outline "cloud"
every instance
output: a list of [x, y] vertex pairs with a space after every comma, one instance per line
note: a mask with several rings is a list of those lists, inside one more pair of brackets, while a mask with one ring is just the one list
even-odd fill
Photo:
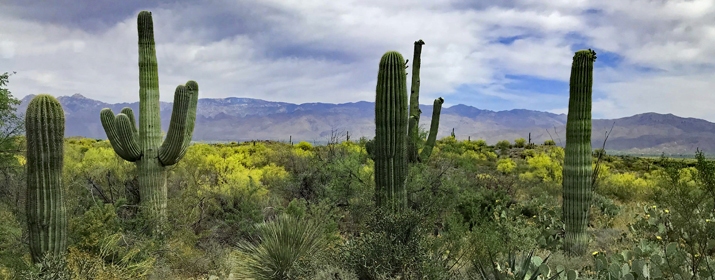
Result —
[[[563, 113], [568, 104], [568, 83], [573, 52], [582, 48], [594, 48], [599, 54], [594, 75], [594, 116], [619, 117], [651, 111], [715, 120], [706, 105], [712, 84], [707, 74], [715, 66], [715, 19], [709, 17], [715, 9], [713, 0], [673, 1], [622, 0], [537, 1], [533, 0], [484, 1], [478, 0], [402, 1], [364, 0], [339, 1], [319, 0], [293, 1], [276, 0], [242, 1], [213, 0], [208, 2], [128, 1], [116, 4], [85, 0], [69, 2], [62, 0], [35, 6], [32, 1], [10, 1], [0, 12], [4, 25], [0, 33], [0, 64], [7, 68], [0, 71], [17, 71], [8, 87], [17, 96], [40, 93], [67, 95], [78, 93], [107, 102], [129, 102], [138, 100], [138, 77], [136, 35], [136, 14], [142, 10], [151, 10], [154, 18], [162, 101], [172, 101], [174, 87], [192, 78], [200, 83], [202, 97], [218, 98], [234, 96], [298, 103], [373, 101], [379, 58], [387, 50], [396, 50], [412, 61], [412, 42], [422, 38], [426, 43], [422, 53], [421, 103], [428, 104], [436, 97], [445, 96], [447, 106], [462, 103], [486, 109], [522, 108]], [[528, 83], [543, 85], [529, 88]]]

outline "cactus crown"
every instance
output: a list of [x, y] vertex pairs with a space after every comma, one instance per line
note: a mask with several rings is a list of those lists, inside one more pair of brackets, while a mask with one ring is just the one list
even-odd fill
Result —
[[589, 58], [593, 61], [595, 61], [597, 57], [595, 51], [590, 49], [586, 49], [588, 50], [580, 50], [576, 52], [574, 56], [574, 60], [580, 59], [580, 58], [584, 57]]

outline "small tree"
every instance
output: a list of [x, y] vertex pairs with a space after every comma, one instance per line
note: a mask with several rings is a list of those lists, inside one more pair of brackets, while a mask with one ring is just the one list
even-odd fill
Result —
[[506, 150], [512, 147], [509, 141], [507, 140], [501, 140], [503, 141], [499, 141], [496, 145], [496, 148], [500, 150]]
[[525, 147], [526, 143], [526, 140], [524, 138], [520, 138], [515, 140], [515, 144], [514, 146], [518, 148], [522, 148]]
[[555, 142], [556, 141], [550, 140], [546, 140], [544, 143], [544, 145], [549, 146], [554, 146], [556, 145]]

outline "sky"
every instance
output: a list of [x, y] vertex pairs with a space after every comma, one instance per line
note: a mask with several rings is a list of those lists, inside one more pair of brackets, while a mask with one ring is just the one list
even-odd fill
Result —
[[444, 97], [446, 107], [463, 104], [490, 110], [526, 109], [562, 113], [567, 113], [570, 66], [575, 51], [589, 48], [596, 51], [593, 91], [593, 118], [618, 118], [646, 112], [666, 113], [715, 121], [715, 16], [715, 0], [666, 1], [662, 0], [509, 0], [493, 1], [471, 0], [226, 0], [192, 1], [0, 0], [0, 73], [16, 71], [10, 78], [8, 87], [15, 97], [43, 93], [59, 96], [78, 94], [109, 103], [138, 101], [138, 55], [136, 17], [144, 9], [153, 14], [161, 97], [162, 101], [172, 101], [174, 87], [194, 79], [200, 84], [200, 98], [244, 97], [294, 103], [342, 103], [374, 100], [379, 60], [386, 51], [399, 51], [411, 64], [414, 41], [423, 39], [420, 104], [431, 104], [436, 97]]

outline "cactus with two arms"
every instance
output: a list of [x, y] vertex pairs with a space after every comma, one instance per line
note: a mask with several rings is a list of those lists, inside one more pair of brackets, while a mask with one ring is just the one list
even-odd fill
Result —
[[165, 138], [162, 142], [158, 73], [153, 28], [153, 22], [151, 13], [147, 11], [141, 11], [138, 16], [139, 76], [140, 89], [139, 124], [137, 128], [133, 111], [129, 108], [122, 109], [121, 113], [115, 116], [111, 109], [106, 108], [102, 110], [100, 115], [102, 124], [115, 152], [125, 160], [136, 163], [138, 171], [138, 183], [143, 216], [152, 223], [164, 221], [166, 217], [167, 194], [166, 179], [166, 168], [178, 162], [186, 152], [191, 140], [195, 122], [198, 97], [198, 84], [194, 81], [189, 81], [184, 85], [180, 85], [176, 88], [170, 125]]

